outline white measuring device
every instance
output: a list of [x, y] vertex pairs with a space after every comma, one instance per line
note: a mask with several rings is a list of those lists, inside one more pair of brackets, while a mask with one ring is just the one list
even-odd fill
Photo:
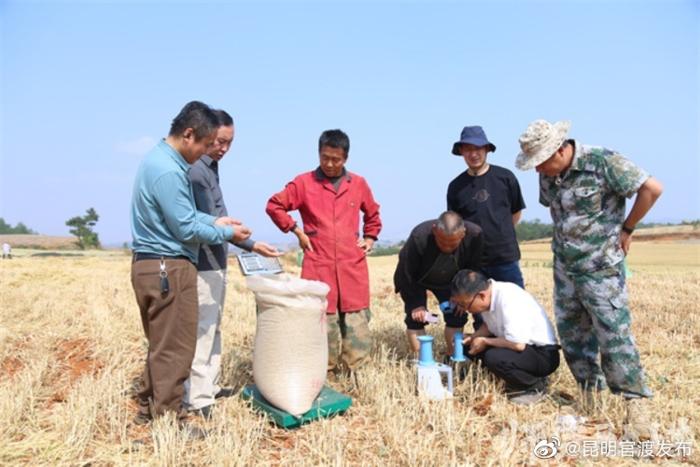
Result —
[[265, 257], [253, 252], [245, 252], [236, 255], [243, 275], [246, 276], [266, 274], [277, 274], [283, 272], [282, 265], [277, 257]]

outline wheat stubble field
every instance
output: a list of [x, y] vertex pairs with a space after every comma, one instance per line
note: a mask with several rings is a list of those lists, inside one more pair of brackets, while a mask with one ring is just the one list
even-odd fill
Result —
[[[700, 318], [700, 243], [634, 243], [628, 261], [633, 276], [629, 280], [634, 332], [655, 398], [649, 403], [657, 434], [639, 459], [624, 451], [623, 406], [617, 398], [604, 394], [591, 414], [580, 412], [574, 382], [564, 363], [551, 378], [552, 399], [532, 407], [514, 407], [498, 391], [499, 385], [475, 367], [456, 387], [453, 401], [426, 402], [415, 397], [415, 371], [406, 353], [401, 300], [394, 293], [391, 280], [397, 256], [370, 258], [374, 346], [371, 363], [361, 376], [351, 409], [344, 416], [307, 425], [293, 432], [275, 428], [236, 396], [220, 403], [212, 421], [203, 424], [212, 434], [204, 441], [191, 442], [183, 439], [168, 418], [147, 428], [130, 426], [135, 409], [131, 389], [141, 370], [146, 347], [129, 279], [130, 257], [123, 253], [62, 257], [31, 257], [18, 250], [16, 258], [0, 264], [0, 464], [62, 465], [113, 464], [167, 465], [425, 465], [602, 464], [633, 465], [640, 462], [700, 464], [698, 437], [700, 430]], [[251, 362], [255, 326], [254, 299], [232, 261], [224, 324], [224, 384], [239, 389], [252, 381]], [[547, 244], [524, 245], [522, 263], [528, 288], [552, 315], [551, 259]], [[558, 436], [562, 447], [553, 460], [543, 461], [532, 455], [536, 442]], [[432, 329], [440, 352], [442, 324]], [[578, 452], [563, 450], [572, 444], [580, 447]], [[290, 260], [285, 269], [298, 272]], [[345, 381], [334, 384], [343, 391]]]

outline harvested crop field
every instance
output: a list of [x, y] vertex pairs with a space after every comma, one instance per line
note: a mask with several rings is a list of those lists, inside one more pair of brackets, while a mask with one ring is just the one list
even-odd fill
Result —
[[[509, 404], [492, 378], [475, 367], [456, 387], [453, 401], [425, 402], [415, 396], [415, 371], [406, 353], [401, 299], [393, 293], [392, 278], [397, 256], [370, 258], [374, 346], [370, 365], [360, 376], [360, 386], [353, 394], [353, 407], [343, 416], [314, 423], [292, 431], [278, 430], [237, 396], [221, 401], [212, 421], [201, 423], [212, 433], [206, 440], [193, 442], [183, 439], [170, 419], [162, 419], [149, 428], [131, 426], [135, 408], [132, 388], [141, 370], [146, 349], [137, 308], [129, 280], [130, 260], [123, 253], [97, 254], [75, 257], [22, 257], [0, 262], [0, 414], [0, 465], [20, 464], [273, 465], [501, 465], [550, 463], [578, 465], [596, 462], [612, 465], [635, 465], [640, 462], [700, 464], [697, 438], [700, 431], [698, 383], [700, 379], [700, 245], [696, 243], [634, 243], [628, 260], [633, 329], [655, 398], [649, 402], [657, 434], [639, 459], [624, 451], [623, 406], [618, 398], [605, 394], [591, 414], [582, 413], [572, 377], [564, 363], [551, 378], [551, 398], [533, 407], [517, 407]], [[223, 327], [224, 345], [223, 383], [238, 390], [252, 382], [251, 364], [256, 308], [236, 265], [232, 263]], [[552, 315], [551, 257], [545, 244], [524, 245], [522, 263], [528, 288]], [[554, 461], [540, 461], [532, 452], [538, 441], [558, 436], [562, 447]], [[432, 326], [438, 352], [442, 350], [442, 325]], [[289, 272], [299, 271], [291, 260], [284, 262]], [[348, 381], [333, 383], [337, 389], [348, 390]], [[579, 452], [563, 452], [570, 445], [579, 445]], [[615, 446], [617, 452], [603, 452], [601, 446]]]

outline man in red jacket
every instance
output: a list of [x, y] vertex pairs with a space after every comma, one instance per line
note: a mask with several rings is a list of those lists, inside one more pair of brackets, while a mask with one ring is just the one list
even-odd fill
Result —
[[[337, 373], [343, 366], [354, 372], [367, 361], [371, 347], [371, 340], [368, 324], [370, 319], [369, 300], [369, 277], [366, 255], [371, 251], [381, 229], [379, 208], [365, 179], [345, 169], [349, 151], [349, 137], [340, 130], [328, 130], [323, 132], [319, 140], [319, 167], [310, 172], [303, 173], [287, 184], [284, 190], [270, 197], [265, 211], [284, 233], [291, 231], [297, 236], [300, 248], [304, 251], [301, 278], [322, 281], [330, 286], [327, 311], [328, 325], [329, 372]], [[301, 228], [287, 212], [298, 210], [304, 224]], [[362, 237], [359, 233], [360, 211], [363, 215]]]

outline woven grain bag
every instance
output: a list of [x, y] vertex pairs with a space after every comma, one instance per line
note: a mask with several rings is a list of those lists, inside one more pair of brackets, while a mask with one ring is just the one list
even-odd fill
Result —
[[322, 282], [302, 279], [286, 274], [252, 276], [247, 278], [247, 285], [255, 295], [257, 307], [257, 319], [253, 361], [253, 374], [256, 386], [265, 399], [275, 406], [294, 415], [300, 415], [308, 411], [322, 388], [326, 377], [328, 355], [326, 314], [328, 286]]

